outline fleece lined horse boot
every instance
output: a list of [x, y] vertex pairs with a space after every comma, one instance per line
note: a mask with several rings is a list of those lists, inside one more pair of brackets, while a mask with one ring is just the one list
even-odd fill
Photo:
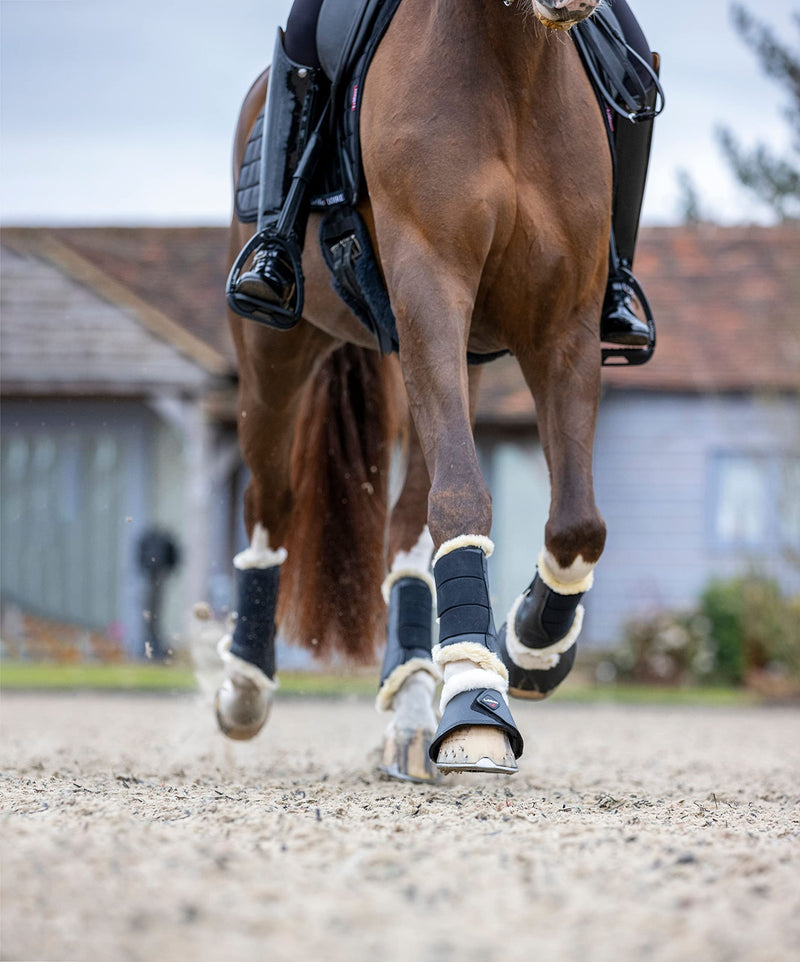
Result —
[[280, 577], [280, 566], [286, 558], [286, 549], [269, 549], [267, 531], [259, 524], [255, 525], [250, 547], [233, 558], [237, 576], [237, 615], [233, 635], [227, 635], [219, 642], [218, 651], [226, 668], [226, 677], [216, 694], [215, 705], [218, 724], [224, 734], [235, 740], [253, 739], [267, 721], [277, 683], [275, 679], [275, 619]]
[[593, 565], [577, 561], [568, 572], [561, 569], [547, 551], [543, 550], [539, 557], [536, 576], [524, 593], [513, 604], [506, 623], [500, 629], [498, 640], [501, 656], [509, 675], [509, 693], [518, 698], [543, 699], [567, 677], [575, 661], [577, 640], [583, 623], [584, 610], [580, 600], [593, 584]]
[[466, 535], [444, 543], [435, 556], [434, 570], [440, 631], [439, 643], [434, 650], [434, 661], [443, 669], [444, 683], [440, 705], [442, 717], [429, 754], [443, 772], [464, 771], [512, 774], [517, 771], [516, 759], [522, 754], [523, 741], [507, 705], [508, 673], [498, 654], [488, 586], [487, 559], [494, 549], [491, 540], [485, 536]]
[[387, 644], [382, 665], [380, 689], [376, 701], [378, 711], [393, 713], [385, 735], [381, 770], [390, 777], [401, 780], [419, 782], [436, 782], [439, 774], [428, 754], [435, 733], [438, 719], [433, 706], [434, 693], [442, 674], [432, 660], [433, 609], [434, 581], [428, 570], [433, 546], [426, 528], [423, 536], [431, 546], [426, 553], [424, 567], [413, 565], [413, 553], [400, 553], [382, 587], [383, 595], [388, 607]]

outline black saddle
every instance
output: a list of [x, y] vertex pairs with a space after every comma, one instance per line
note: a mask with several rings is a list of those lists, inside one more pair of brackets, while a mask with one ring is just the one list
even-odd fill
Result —
[[[330, 85], [330, 108], [326, 116], [325, 149], [313, 183], [311, 210], [322, 211], [345, 205], [354, 206], [362, 194], [364, 186], [360, 155], [359, 126], [363, 80], [373, 56], [401, 0], [325, 0], [320, 10], [317, 27], [317, 49], [323, 71]], [[237, 184], [236, 213], [242, 222], [255, 222], [258, 218], [258, 187], [264, 114], [262, 110], [250, 135]]]

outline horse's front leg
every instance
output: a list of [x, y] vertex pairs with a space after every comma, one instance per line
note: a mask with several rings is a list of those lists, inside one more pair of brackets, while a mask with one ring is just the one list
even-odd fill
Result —
[[427, 517], [435, 551], [433, 571], [439, 622], [439, 643], [434, 652], [434, 662], [443, 670], [444, 684], [440, 705], [442, 716], [429, 753], [441, 770], [514, 772], [523, 742], [507, 707], [507, 670], [499, 657], [489, 595], [486, 560], [493, 549], [489, 536], [491, 521], [491, 499], [480, 470], [472, 434], [466, 361], [466, 346], [476, 290], [464, 279], [464, 263], [449, 263], [438, 253], [417, 243], [405, 247], [402, 239], [395, 241], [384, 260], [398, 326], [401, 362], [412, 414], [431, 481]]
[[[600, 347], [595, 323], [564, 324], [559, 342], [523, 348], [517, 352], [522, 370], [534, 396], [540, 435], [550, 473], [551, 503], [544, 544], [538, 558], [536, 573], [529, 587], [516, 599], [498, 636], [503, 659], [509, 671], [510, 691], [514, 696], [537, 699], [545, 697], [563, 681], [574, 664], [577, 640], [583, 621], [582, 596], [592, 586], [594, 569], [604, 547], [606, 529], [595, 502], [592, 473], [592, 453], [600, 389]], [[562, 332], [574, 329], [572, 337]]]

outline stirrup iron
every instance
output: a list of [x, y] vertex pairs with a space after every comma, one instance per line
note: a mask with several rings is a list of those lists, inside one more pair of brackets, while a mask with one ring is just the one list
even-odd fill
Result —
[[624, 278], [626, 282], [641, 305], [648, 328], [648, 343], [641, 347], [602, 347], [602, 366], [630, 366], [642, 365], [652, 358], [656, 345], [656, 331], [653, 313], [648, 300], [641, 286], [631, 271], [620, 264], [618, 271]]

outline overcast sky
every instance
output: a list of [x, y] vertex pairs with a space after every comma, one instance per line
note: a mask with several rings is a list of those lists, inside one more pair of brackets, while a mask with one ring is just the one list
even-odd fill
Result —
[[[0, 0], [0, 222], [7, 224], [223, 224], [230, 210], [230, 143], [239, 105], [250, 83], [270, 59], [276, 25], [284, 23], [292, 0]], [[679, 211], [676, 169], [686, 167], [699, 188], [707, 211], [723, 222], [764, 220], [764, 212], [734, 184], [715, 144], [713, 130], [719, 123], [733, 126], [746, 144], [761, 140], [780, 150], [790, 141], [780, 110], [787, 104], [778, 86], [760, 73], [755, 59], [730, 27], [729, 0], [631, 0], [653, 48], [661, 52], [668, 107], [658, 122], [644, 218], [651, 223], [675, 222]], [[800, 10], [800, 0], [775, 0], [752, 6], [757, 15], [767, 18], [796, 50], [800, 41], [791, 13]]]

